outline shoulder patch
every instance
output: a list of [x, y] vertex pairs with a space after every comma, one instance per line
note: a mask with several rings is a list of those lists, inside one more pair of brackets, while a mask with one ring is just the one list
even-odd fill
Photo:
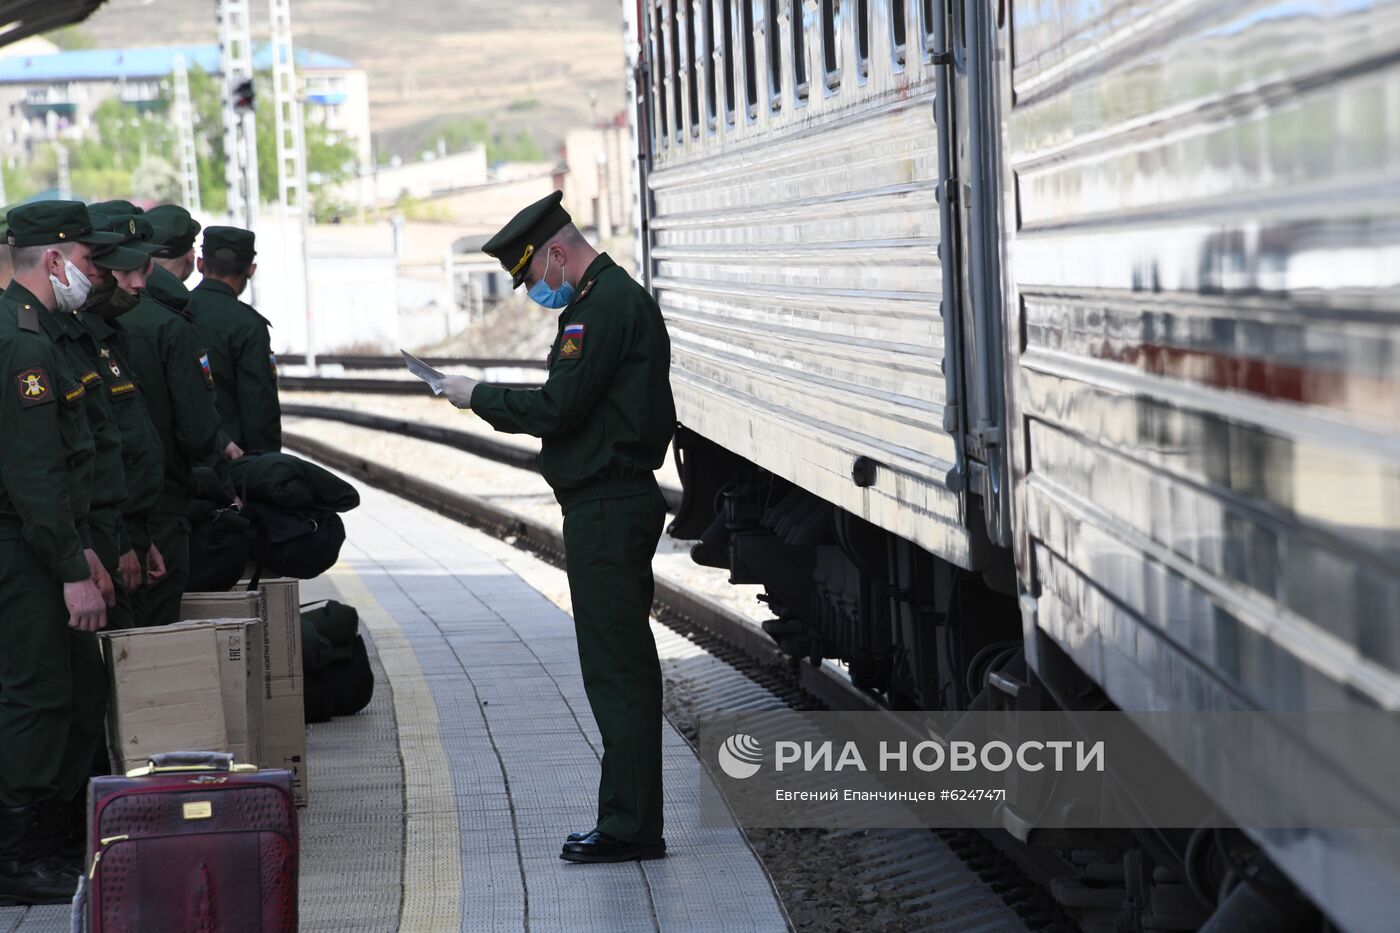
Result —
[[52, 384], [44, 367], [32, 367], [18, 372], [14, 374], [19, 395], [21, 407], [31, 407], [53, 401]]
[[25, 331], [35, 333], [39, 332], [40, 326], [37, 308], [36, 310], [32, 305], [26, 304], [21, 306], [18, 312], [17, 319], [19, 328]]
[[202, 350], [196, 356], [196, 362], [200, 369], [207, 388], [214, 388], [214, 383], [208, 350]]
[[559, 354], [559, 360], [581, 358], [585, 329], [585, 325], [580, 323], [566, 325], [563, 331]]

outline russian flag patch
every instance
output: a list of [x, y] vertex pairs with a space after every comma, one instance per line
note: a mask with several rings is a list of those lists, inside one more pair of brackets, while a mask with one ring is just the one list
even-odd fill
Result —
[[559, 354], [560, 359], [573, 359], [581, 356], [585, 325], [581, 324], [570, 324], [565, 326], [562, 336]]

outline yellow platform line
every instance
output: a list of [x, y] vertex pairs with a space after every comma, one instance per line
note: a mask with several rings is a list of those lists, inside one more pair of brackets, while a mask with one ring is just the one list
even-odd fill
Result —
[[408, 638], [392, 615], [378, 602], [356, 571], [342, 561], [328, 575], [345, 602], [357, 608], [361, 625], [368, 629], [391, 687], [403, 773], [405, 811], [401, 931], [460, 931], [462, 922], [462, 872], [459, 827], [448, 756], [440, 738], [436, 702]]

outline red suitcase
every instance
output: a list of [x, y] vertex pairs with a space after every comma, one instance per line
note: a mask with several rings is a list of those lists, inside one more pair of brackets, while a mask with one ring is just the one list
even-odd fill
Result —
[[153, 757], [150, 766], [122, 776], [97, 777], [90, 782], [89, 803], [88, 915], [93, 933], [152, 933], [194, 931], [201, 933], [280, 933], [297, 929], [299, 834], [289, 772], [234, 764], [228, 753], [184, 752]]

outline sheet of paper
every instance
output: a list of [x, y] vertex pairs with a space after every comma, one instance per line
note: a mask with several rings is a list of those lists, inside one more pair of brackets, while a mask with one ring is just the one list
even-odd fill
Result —
[[431, 389], [435, 396], [442, 395], [444, 374], [429, 366], [421, 360], [401, 349], [401, 354], [407, 368], [412, 374], [426, 383]]

